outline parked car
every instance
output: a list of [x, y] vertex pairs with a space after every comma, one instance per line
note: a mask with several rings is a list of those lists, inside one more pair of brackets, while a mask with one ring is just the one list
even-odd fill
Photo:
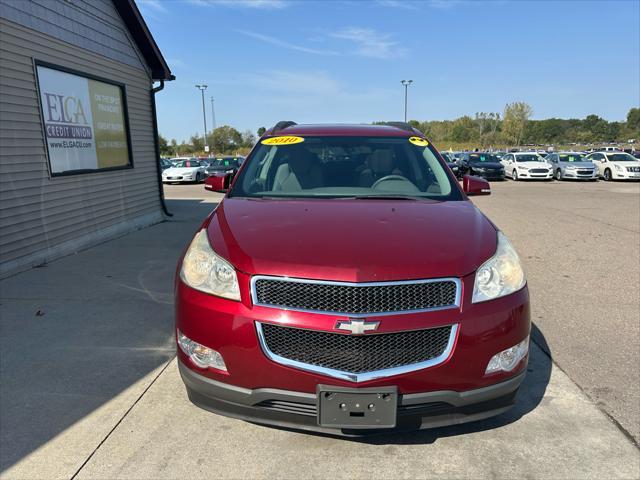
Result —
[[457, 178], [461, 178], [459, 163], [454, 159], [450, 153], [446, 152], [440, 152], [441, 155], [449, 167], [456, 177]]
[[161, 158], [160, 161], [161, 170], [163, 171], [167, 169], [172, 167], [173, 165], [171, 161], [167, 159]]
[[514, 153], [509, 153], [502, 158], [501, 162], [504, 167], [506, 176], [512, 178], [513, 180], [536, 179], [548, 180], [553, 179], [553, 171], [552, 166], [536, 153], [524, 152], [516, 152]]
[[[427, 139], [409, 125], [298, 125], [284, 121], [266, 133], [252, 150], [230, 189], [194, 236], [179, 263], [175, 289], [176, 334], [179, 369], [192, 402], [205, 409], [258, 423], [352, 435], [372, 429], [421, 428], [478, 420], [501, 413], [511, 405], [526, 372], [530, 329], [529, 295], [521, 263], [509, 240], [467, 197], [491, 193], [487, 180], [465, 175], [462, 188]], [[230, 175], [205, 179], [208, 190], [226, 191]]]
[[630, 154], [618, 151], [606, 151], [602, 152], [595, 152], [585, 157], [597, 166], [599, 173], [606, 181], [628, 179], [640, 179], [640, 161]]
[[163, 183], [174, 183], [191, 182], [200, 183], [206, 176], [205, 169], [200, 160], [194, 157], [181, 157], [172, 159], [173, 166], [167, 169], [162, 172], [162, 179]]
[[545, 159], [552, 164], [554, 172], [554, 176], [557, 180], [572, 179], [597, 180], [599, 175], [597, 166], [592, 162], [586, 159], [584, 155], [578, 152], [572, 152], [569, 151], [565, 152], [550, 153]]
[[214, 159], [206, 169], [206, 176], [231, 174], [232, 178], [237, 172], [244, 160], [244, 157], [240, 156], [223, 156]]
[[504, 180], [505, 176], [505, 170], [499, 159], [493, 154], [481, 152], [470, 152], [468, 153], [464, 153], [460, 162], [461, 175], [468, 174], [478, 176], [490, 180]]

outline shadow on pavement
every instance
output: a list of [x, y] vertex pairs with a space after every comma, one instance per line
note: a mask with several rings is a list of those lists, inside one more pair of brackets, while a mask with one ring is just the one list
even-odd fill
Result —
[[102, 438], [142, 392], [144, 386], [136, 386], [136, 391], [114, 402], [88, 422], [85, 418], [175, 356], [173, 336], [173, 277], [178, 257], [200, 223], [216, 204], [192, 200], [168, 201], [174, 219], [141, 230], [53, 262], [42, 268], [33, 269], [3, 280], [0, 285], [0, 471], [4, 471], [72, 426], [85, 419], [79, 431], [78, 449], [68, 444], [61, 453], [66, 464], [75, 465], [83, 449], [94, 449]]
[[346, 440], [382, 445], [391, 444], [431, 444], [441, 438], [461, 435], [500, 428], [517, 421], [532, 411], [541, 403], [550, 380], [552, 367], [552, 360], [549, 347], [542, 333], [535, 324], [532, 324], [530, 356], [526, 376], [519, 390], [514, 407], [501, 415], [481, 421], [453, 426], [409, 432], [360, 438], [346, 438]]

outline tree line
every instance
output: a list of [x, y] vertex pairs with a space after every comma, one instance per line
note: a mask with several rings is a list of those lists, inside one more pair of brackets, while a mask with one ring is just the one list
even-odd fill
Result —
[[422, 121], [410, 120], [410, 124], [421, 131], [434, 142], [440, 145], [448, 143], [457, 144], [472, 144], [480, 147], [495, 146], [548, 145], [590, 144], [616, 142], [625, 143], [630, 140], [640, 141], [640, 108], [631, 108], [624, 122], [608, 121], [594, 114], [590, 115], [583, 119], [568, 119], [552, 118], [541, 120], [532, 120], [533, 108], [524, 102], [515, 102], [506, 105], [503, 112], [477, 112], [474, 117], [466, 115], [454, 120], [436, 121]]
[[[410, 124], [422, 132], [439, 146], [460, 145], [483, 147], [494, 146], [547, 145], [593, 144], [615, 142], [622, 143], [632, 139], [640, 142], [640, 108], [631, 108], [624, 122], [608, 121], [594, 114], [590, 115], [583, 119], [565, 119], [553, 118], [541, 120], [532, 120], [533, 110], [526, 102], [514, 102], [506, 105], [502, 112], [477, 112], [473, 117], [466, 115], [454, 120], [430, 121], [410, 120]], [[255, 134], [249, 130], [242, 132], [230, 126], [224, 125], [207, 134], [207, 141], [212, 154], [246, 154], [265, 131], [265, 127], [260, 127]], [[204, 138], [200, 135], [193, 134], [188, 141], [178, 143], [175, 139], [167, 140], [164, 136], [159, 137], [161, 156], [204, 155]]]

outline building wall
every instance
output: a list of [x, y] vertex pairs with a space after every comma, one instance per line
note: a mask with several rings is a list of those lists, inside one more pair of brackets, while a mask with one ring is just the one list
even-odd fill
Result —
[[[0, 0], [0, 277], [36, 265], [162, 220], [157, 179], [150, 92], [152, 81], [139, 53], [127, 35], [110, 0], [50, 0], [24, 1]], [[48, 171], [45, 141], [42, 128], [33, 59], [40, 60], [123, 83], [126, 89], [134, 169], [50, 178]], [[73, 22], [62, 22], [60, 15]], [[101, 45], [108, 46], [103, 52]]]

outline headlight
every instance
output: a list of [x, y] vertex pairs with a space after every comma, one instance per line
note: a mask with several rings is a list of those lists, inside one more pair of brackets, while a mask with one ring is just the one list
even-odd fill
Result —
[[618, 171], [624, 171], [623, 167], [619, 166], [621, 165], [613, 164], [614, 168]]
[[208, 241], [206, 230], [202, 229], [196, 234], [185, 255], [180, 272], [180, 277], [188, 286], [206, 293], [234, 300], [240, 301], [240, 293], [235, 269], [225, 260], [215, 254]]
[[503, 371], [507, 372], [511, 371], [524, 359], [528, 352], [529, 344], [529, 338], [527, 335], [527, 338], [518, 344], [500, 352], [492, 357], [488, 363], [485, 374], [494, 373], [499, 371]]
[[497, 252], [478, 269], [475, 276], [474, 289], [472, 298], [472, 302], [477, 303], [501, 297], [520, 290], [526, 283], [525, 275], [518, 256], [508, 239], [502, 232], [498, 232]]
[[523, 170], [528, 170], [528, 167], [524, 166], [517, 166], [518, 169]]

